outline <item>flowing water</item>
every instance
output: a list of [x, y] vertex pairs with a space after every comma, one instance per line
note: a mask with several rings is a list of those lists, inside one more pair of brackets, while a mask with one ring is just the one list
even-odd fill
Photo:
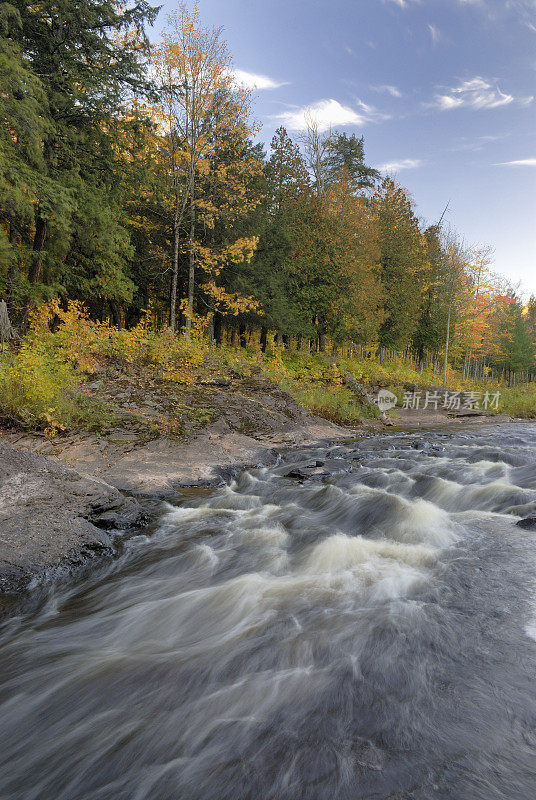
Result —
[[[531, 800], [536, 797], [536, 533], [515, 526], [516, 519], [536, 513], [536, 425], [522, 424], [426, 434], [426, 439], [404, 434], [288, 453], [277, 467], [244, 472], [233, 484], [162, 508], [152, 534], [129, 538], [120, 558], [74, 587], [53, 589], [38, 609], [5, 622], [0, 635], [0, 797], [4, 800], [430, 800]], [[285, 475], [303, 466], [312, 476], [303, 481]]]

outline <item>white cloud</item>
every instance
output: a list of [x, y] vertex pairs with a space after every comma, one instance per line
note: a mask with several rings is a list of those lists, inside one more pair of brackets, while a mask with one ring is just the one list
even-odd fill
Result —
[[495, 166], [525, 166], [536, 167], [536, 158], [529, 158], [527, 159], [517, 160], [495, 164]]
[[234, 81], [240, 86], [249, 89], [256, 89], [260, 90], [267, 89], [275, 89], [287, 84], [287, 82], [278, 82], [265, 75], [253, 73], [238, 69], [234, 69], [233, 72]]
[[428, 28], [431, 36], [432, 42], [434, 44], [435, 44], [442, 38], [440, 32], [438, 28], [432, 24], [428, 24]]
[[462, 107], [466, 107], [475, 110], [492, 109], [508, 105], [514, 102], [523, 105], [528, 105], [533, 101], [533, 97], [518, 97], [502, 92], [495, 81], [490, 81], [477, 76], [472, 79], [463, 82], [457, 86], [447, 89], [445, 93], [435, 94], [434, 102], [428, 105], [444, 111]]
[[413, 169], [422, 166], [424, 162], [418, 159], [403, 159], [398, 161], [387, 162], [379, 165], [376, 168], [382, 172], [395, 172], [408, 169]]
[[361, 127], [374, 119], [385, 118], [385, 116], [380, 114], [372, 107], [360, 101], [356, 101], [359, 111], [349, 106], [344, 106], [333, 98], [321, 100], [309, 106], [300, 107], [276, 115], [271, 118], [279, 120], [291, 130], [305, 130], [307, 126], [307, 120], [311, 118], [315, 120], [318, 125], [319, 130], [324, 131], [337, 126], [354, 126]]
[[396, 98], [401, 98], [403, 95], [401, 91], [397, 87], [393, 85], [379, 85], [369, 87], [374, 91], [387, 93]]

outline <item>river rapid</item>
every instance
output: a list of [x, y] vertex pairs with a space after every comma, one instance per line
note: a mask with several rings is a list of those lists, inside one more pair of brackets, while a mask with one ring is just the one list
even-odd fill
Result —
[[6, 800], [391, 800], [529, 800], [536, 797], [536, 532], [516, 526], [517, 519], [536, 514], [536, 424], [509, 424], [483, 428], [392, 435], [288, 453], [276, 467], [245, 471], [230, 485], [161, 506], [152, 531], [128, 538], [120, 557], [74, 586], [53, 588], [38, 608], [5, 621], [0, 632], [0, 798]]

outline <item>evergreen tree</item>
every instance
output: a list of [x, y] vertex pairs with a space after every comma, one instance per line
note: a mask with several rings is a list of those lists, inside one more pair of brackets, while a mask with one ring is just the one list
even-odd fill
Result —
[[425, 351], [437, 352], [443, 348], [445, 340], [449, 300], [449, 288], [450, 284], [447, 261], [444, 254], [440, 235], [440, 230], [438, 226], [431, 226], [424, 232], [427, 258], [427, 267], [424, 277], [424, 285], [417, 325], [414, 333], [412, 342], [419, 360], [423, 359]]
[[[148, 45], [142, 28], [155, 17], [155, 12], [144, 0], [131, 6], [123, 6], [111, 0], [48, 0], [38, 3], [12, 0], [21, 25], [9, 31], [10, 46], [19, 52], [28, 71], [38, 78], [41, 95], [40, 110], [47, 110], [42, 121], [39, 172], [33, 196], [31, 257], [26, 266], [28, 284], [60, 284], [65, 275], [58, 274], [59, 266], [78, 241], [84, 252], [77, 255], [92, 257], [93, 251], [87, 236], [88, 220], [95, 236], [100, 236], [97, 256], [104, 261], [121, 262], [119, 252], [125, 248], [118, 227], [115, 187], [115, 140], [118, 130], [117, 120], [127, 101], [129, 92], [141, 93], [148, 89], [142, 57]], [[98, 290], [106, 296], [106, 279], [98, 282]], [[111, 292], [118, 293], [118, 282], [111, 280]], [[84, 260], [75, 256], [78, 266]]]
[[372, 196], [371, 205], [377, 217], [379, 233], [381, 272], [381, 281], [385, 295], [385, 319], [380, 329], [380, 342], [382, 346], [398, 349], [405, 347], [412, 338], [417, 327], [422, 294], [428, 269], [425, 239], [419, 228], [418, 221], [413, 212], [413, 205], [406, 191], [391, 178], [386, 178]]
[[365, 164], [364, 137], [357, 137], [354, 133], [350, 136], [336, 132], [330, 137], [327, 157], [325, 158], [326, 184], [331, 185], [345, 179], [355, 193], [373, 187], [380, 177], [380, 173], [375, 169]]
[[292, 270], [292, 254], [298, 230], [300, 214], [311, 196], [311, 188], [307, 169], [299, 149], [291, 139], [283, 126], [275, 132], [271, 142], [271, 155], [264, 169], [265, 183], [265, 198], [262, 205], [263, 217], [259, 240], [252, 264], [252, 285], [254, 294], [259, 299], [263, 312], [262, 324], [286, 334], [313, 335], [312, 317], [299, 301], [299, 287]]
[[504, 315], [501, 333], [501, 351], [498, 362], [514, 372], [526, 370], [534, 365], [535, 349], [527, 319], [523, 312], [520, 302], [516, 300], [510, 304]]

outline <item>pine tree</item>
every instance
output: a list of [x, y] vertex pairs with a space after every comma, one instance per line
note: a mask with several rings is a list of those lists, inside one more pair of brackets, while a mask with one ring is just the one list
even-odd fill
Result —
[[357, 137], [354, 133], [350, 136], [336, 132], [330, 136], [328, 154], [325, 161], [326, 182], [328, 186], [343, 180], [347, 181], [353, 192], [356, 193], [364, 189], [372, 189], [380, 177], [380, 173], [375, 169], [365, 164], [364, 137]]
[[422, 293], [428, 268], [425, 238], [419, 228], [418, 221], [413, 212], [413, 205], [406, 191], [391, 178], [385, 178], [373, 195], [370, 203], [378, 219], [381, 269], [381, 281], [385, 295], [385, 318], [380, 330], [380, 345], [399, 349], [406, 346], [413, 336], [418, 323]]
[[[89, 217], [96, 237], [99, 226], [104, 230], [97, 250], [104, 263], [109, 257], [116, 262], [120, 251], [125, 249], [122, 234], [111, 231], [120, 223], [113, 219], [116, 198], [109, 188], [115, 188], [114, 140], [117, 129], [116, 121], [127, 101], [129, 92], [143, 93], [149, 88], [144, 75], [143, 55], [148, 45], [142, 28], [155, 17], [155, 11], [143, 0], [130, 8], [110, 0], [48, 0], [38, 3], [13, 0], [20, 22], [18, 30], [9, 32], [12, 46], [18, 49], [27, 68], [37, 78], [44, 98], [39, 107], [46, 112], [41, 133], [42, 143], [38, 177], [33, 198], [31, 257], [26, 266], [28, 283], [37, 286], [43, 282], [58, 287], [63, 277], [58, 272], [59, 266], [78, 241], [86, 240], [85, 255], [94, 255], [85, 235]], [[106, 293], [106, 281], [100, 281], [98, 291]], [[26, 309], [35, 295], [34, 289], [28, 296]], [[74, 256], [79, 266], [83, 260]]]

